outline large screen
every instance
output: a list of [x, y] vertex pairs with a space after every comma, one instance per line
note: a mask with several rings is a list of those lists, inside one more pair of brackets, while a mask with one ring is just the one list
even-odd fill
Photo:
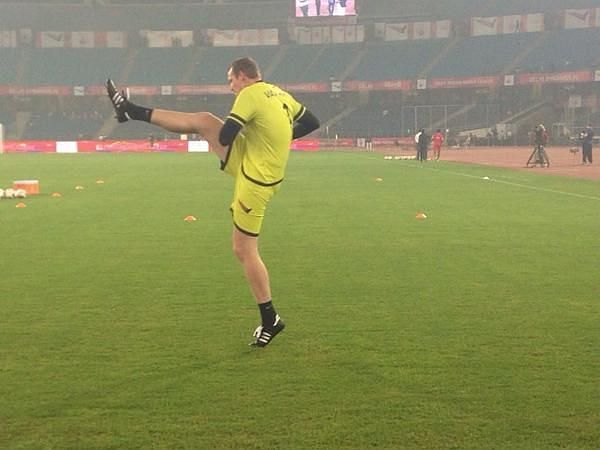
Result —
[[308, 17], [349, 16], [356, 16], [356, 0], [292, 0], [294, 3], [295, 17], [299, 18]]

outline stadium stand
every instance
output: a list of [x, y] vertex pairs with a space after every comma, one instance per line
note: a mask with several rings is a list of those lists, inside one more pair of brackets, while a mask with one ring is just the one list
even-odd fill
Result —
[[[227, 81], [225, 71], [228, 66], [234, 59], [251, 53], [254, 59], [264, 68], [268, 67], [272, 58], [277, 50], [277, 48], [272, 46], [256, 46], [251, 48], [245, 47], [207, 47], [203, 49], [201, 56], [198, 61], [194, 61], [195, 66], [192, 75], [192, 81], [197, 83], [212, 84], [226, 84]], [[189, 48], [187, 51], [190, 57], [193, 57]]]
[[272, 81], [280, 83], [289, 82], [301, 82], [303, 78], [303, 73], [306, 68], [310, 66], [317, 57], [319, 49], [318, 46], [306, 45], [288, 45], [284, 55], [269, 77]]
[[432, 77], [454, 77], [467, 76], [490, 75], [501, 73], [505, 67], [522, 51], [529, 46], [535, 37], [534, 33], [526, 34], [513, 34], [497, 36], [481, 36], [464, 38], [436, 63], [428, 75]]
[[[126, 1], [54, 1], [0, 2], [0, 29], [32, 28], [34, 36], [30, 43], [18, 48], [0, 48], [0, 86], [65, 86], [71, 93], [74, 86], [99, 87], [109, 75], [124, 85], [155, 86], [174, 85], [225, 85], [225, 68], [235, 58], [249, 54], [260, 62], [266, 80], [278, 83], [318, 83], [329, 88], [328, 82], [406, 80], [411, 83], [411, 90], [386, 92], [366, 91], [322, 94], [323, 87], [315, 93], [298, 94], [327, 124], [324, 135], [340, 134], [354, 137], [373, 135], [397, 136], [422, 125], [456, 129], [487, 128], [535, 105], [551, 106], [551, 114], [559, 121], [567, 96], [560, 86], [543, 91], [538, 87], [447, 89], [420, 92], [414, 88], [418, 79], [458, 78], [538, 72], [556, 72], [584, 69], [591, 73], [600, 66], [597, 44], [600, 40], [600, 28], [562, 30], [561, 12], [566, 6], [563, 0], [504, 1], [454, 0], [450, 2], [395, 0], [362, 1], [359, 5], [359, 23], [364, 26], [366, 42], [349, 43], [297, 44], [289, 23], [290, 2], [286, 0], [238, 1], [181, 1], [176, 4]], [[18, 126], [20, 137], [74, 139], [83, 136], [96, 136], [104, 132], [118, 138], [145, 137], [152, 131], [146, 124], [109, 127], [110, 107], [97, 96], [90, 110], [99, 112], [92, 120], [68, 113], [83, 99], [66, 96], [18, 117], [13, 110], [4, 110], [0, 119]], [[545, 12], [549, 15], [547, 31], [471, 37], [469, 32], [470, 17], [520, 13]], [[127, 37], [125, 48], [40, 48], [34, 34], [41, 30], [123, 31]], [[374, 31], [375, 23], [451, 19], [459, 31], [451, 28], [449, 38], [405, 40], [387, 43]], [[217, 26], [221, 29], [277, 28], [282, 43], [277, 46], [213, 47], [206, 29]], [[223, 116], [234, 99], [229, 95], [143, 97], [154, 106], [191, 110], [206, 109]], [[197, 39], [192, 47], [148, 48], [142, 30], [193, 30]], [[569, 8], [600, 6], [600, 0], [571, 0]], [[571, 115], [580, 121], [599, 119], [589, 112]], [[587, 93], [595, 88], [594, 82], [576, 87], [576, 92]], [[76, 26], [72, 20], [73, 14], [79, 17]]]
[[[136, 51], [127, 81], [132, 84], [164, 85], [181, 83], [183, 70], [189, 62], [193, 53], [191, 49], [187, 48], [141, 48]], [[112, 67], [124, 68], [124, 63]], [[105, 72], [107, 66], [103, 66]], [[103, 71], [98, 68], [101, 73]]]
[[[443, 47], [445, 41], [439, 40], [425, 40], [421, 41], [409, 41], [374, 43], [367, 44], [367, 52], [354, 71], [347, 78], [359, 80], [378, 80], [411, 79], [416, 78], [421, 71], [427, 64]], [[382, 64], [383, 60], [387, 63]]]
[[99, 129], [103, 121], [101, 118], [97, 117], [78, 115], [74, 114], [70, 115], [64, 114], [50, 114], [38, 113], [31, 116], [27, 126], [26, 135], [28, 139], [48, 139], [49, 135], [55, 140], [94, 139], [98, 137], [96, 133]]
[[21, 60], [21, 50], [14, 48], [0, 48], [0, 84], [8, 84], [17, 82], [17, 68], [19, 67]]
[[557, 30], [545, 32], [548, 34], [547, 38], [535, 51], [530, 53], [524, 63], [520, 65], [520, 69], [524, 71], [551, 71], [576, 69], [594, 66], [600, 63], [600, 53], [598, 49], [600, 41], [600, 28], [591, 28], [589, 29]]
[[319, 46], [318, 53], [314, 59], [302, 74], [302, 78], [307, 82], [318, 81], [326, 81], [330, 79], [339, 79], [347, 66], [352, 61], [354, 56], [360, 51], [362, 44], [348, 43], [342, 44], [328, 44]]
[[24, 80], [26, 84], [39, 85], [64, 85], [83, 86], [102, 83], [107, 76], [106, 72], [125, 67], [128, 59], [128, 49], [86, 48], [82, 49], [48, 48], [30, 48], [23, 49], [26, 67]]

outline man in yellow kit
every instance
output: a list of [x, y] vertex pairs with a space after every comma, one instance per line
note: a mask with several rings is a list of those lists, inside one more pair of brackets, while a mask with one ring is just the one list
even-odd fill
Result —
[[232, 241], [233, 251], [241, 263], [261, 314], [261, 325], [256, 328], [251, 346], [264, 347], [286, 326], [273, 307], [268, 271], [258, 251], [258, 238], [267, 204], [278, 189], [283, 180], [292, 140], [306, 135], [320, 127], [318, 119], [288, 93], [276, 86], [263, 81], [258, 64], [252, 59], [247, 57], [234, 60], [227, 73], [229, 85], [236, 98], [230, 113], [224, 121], [208, 112], [188, 113], [142, 107], [130, 102], [124, 91], [119, 92], [112, 81], [108, 79], [106, 84], [107, 92], [115, 110], [118, 121], [141, 120], [154, 124], [172, 132], [183, 133], [195, 133], [204, 137], [221, 162], [221, 169], [235, 177], [235, 188], [231, 208], [233, 219], [233, 232]]

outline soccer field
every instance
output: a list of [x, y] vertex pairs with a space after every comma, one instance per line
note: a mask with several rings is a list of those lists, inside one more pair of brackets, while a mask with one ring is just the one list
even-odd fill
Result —
[[[228, 209], [233, 185], [210, 154], [176, 154], [0, 155], [0, 188], [10, 187], [14, 179], [40, 179], [41, 195], [25, 199], [26, 208], [15, 208], [18, 200], [0, 200], [2, 283], [0, 302], [0, 448], [17, 449], [177, 449], [498, 448], [514, 449], [551, 448], [589, 449], [600, 447], [600, 283], [598, 261], [600, 230], [600, 182], [445, 162], [388, 161], [373, 153], [294, 153], [284, 184], [269, 206], [261, 239], [262, 255], [270, 270], [275, 305], [288, 326], [266, 350], [246, 346], [260, 318], [230, 245], [231, 219]], [[418, 211], [426, 212], [426, 220], [415, 220]]]

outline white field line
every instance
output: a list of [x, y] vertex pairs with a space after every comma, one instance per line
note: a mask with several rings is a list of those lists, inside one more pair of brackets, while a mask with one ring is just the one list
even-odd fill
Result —
[[550, 193], [580, 198], [589, 200], [600, 201], [600, 197], [558, 190], [539, 187], [537, 186], [518, 183], [491, 178], [487, 179], [481, 176], [446, 170], [427, 167], [423, 167], [428, 170], [451, 174], [464, 177], [478, 179], [482, 180], [482, 181], [498, 183], [521, 188]]

